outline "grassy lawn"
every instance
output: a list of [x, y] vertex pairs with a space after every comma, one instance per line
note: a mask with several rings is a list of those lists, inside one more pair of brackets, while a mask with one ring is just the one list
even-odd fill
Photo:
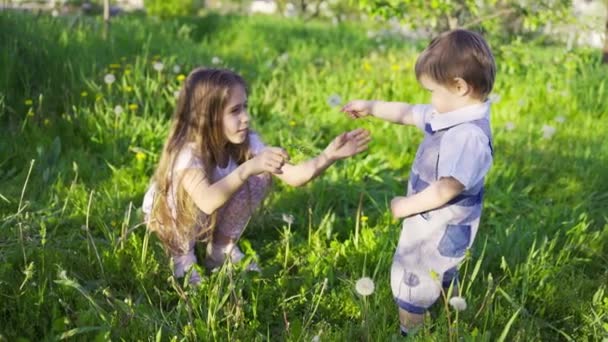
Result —
[[[57, 18], [0, 12], [0, 341], [74, 338], [78, 340], [310, 340], [317, 336], [326, 341], [363, 340], [382, 341], [399, 340], [397, 315], [389, 284], [390, 266], [401, 224], [391, 218], [386, 206], [393, 196], [404, 193], [410, 166], [422, 134], [414, 129], [371, 120], [350, 121], [327, 102], [332, 95], [341, 99], [368, 98], [424, 103], [428, 95], [416, 82], [412, 65], [426, 42], [405, 41], [389, 35], [368, 38], [368, 26], [355, 24], [338, 25], [263, 17], [209, 16], [161, 21], [142, 17], [116, 17], [105, 40], [101, 21], [91, 18]], [[608, 94], [608, 67], [599, 64], [599, 52], [517, 42], [503, 43], [490, 41], [499, 65], [491, 120], [495, 141], [495, 162], [487, 179], [484, 213], [475, 244], [461, 268], [463, 294], [469, 306], [458, 314], [439, 301], [431, 311], [433, 321], [412, 340], [523, 341], [599, 341], [608, 338]], [[274, 181], [273, 192], [245, 232], [241, 248], [260, 262], [261, 274], [246, 273], [239, 267], [227, 267], [207, 277], [199, 288], [190, 288], [172, 278], [169, 262], [158, 241], [142, 224], [141, 201], [165, 140], [181, 76], [199, 65], [227, 67], [238, 71], [249, 81], [252, 124], [266, 143], [285, 147], [296, 162], [315, 155], [339, 132], [361, 126], [372, 130], [373, 140], [369, 152], [337, 164], [308, 186], [294, 189]], [[376, 291], [366, 298], [356, 294], [354, 283], [363, 275], [374, 279]], [[117, 81], [107, 86], [103, 76], [112, 73]], [[293, 225], [283, 221], [283, 214], [294, 215]]]

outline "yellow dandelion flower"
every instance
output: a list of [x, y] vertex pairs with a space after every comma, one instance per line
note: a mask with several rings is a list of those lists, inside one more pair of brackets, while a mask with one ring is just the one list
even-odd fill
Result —
[[361, 221], [363, 222], [367, 222], [368, 220], [368, 216], [361, 216]]
[[289, 123], [290, 126], [292, 127], [296, 126], [296, 122], [293, 120], [292, 119]]
[[138, 109], [138, 105], [136, 104], [129, 104], [128, 107], [129, 109], [134, 111]]
[[132, 71], [130, 70], [132, 69], [125, 69], [124, 71], [124, 75], [130, 75]]
[[123, 88], [124, 91], [128, 93], [132, 92], [133, 90], [133, 88], [131, 86], [125, 85]]
[[113, 63], [109, 65], [110, 69], [120, 69], [121, 67], [121, 65], [117, 63]]
[[366, 61], [365, 61], [363, 65], [363, 69], [366, 71], [371, 71], [372, 68], [370, 63]]
[[182, 74], [180, 74], [175, 78], [180, 82], [181, 82], [185, 80], [186, 76]]
[[430, 277], [434, 280], [439, 280], [439, 275], [436, 271], [432, 270], [430, 272]]
[[33, 104], [33, 100], [29, 99], [26, 99], [24, 102], [26, 106], [32, 106]]
[[87, 97], [88, 96], [88, 92], [84, 91], [82, 91], [80, 95], [82, 96], [80, 97]]
[[141, 152], [137, 152], [135, 156], [136, 160], [141, 161], [145, 160], [146, 159], [146, 155], [145, 154]]
[[50, 120], [48, 119], [44, 119], [43, 123], [44, 123], [45, 126], [48, 126], [50, 124]]

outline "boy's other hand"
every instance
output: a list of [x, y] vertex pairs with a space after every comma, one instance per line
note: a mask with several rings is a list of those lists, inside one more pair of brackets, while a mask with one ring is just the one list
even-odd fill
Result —
[[390, 205], [391, 213], [394, 218], [401, 218], [405, 217], [409, 215], [407, 212], [407, 208], [404, 207], [406, 197], [402, 196], [397, 196], [392, 199]]

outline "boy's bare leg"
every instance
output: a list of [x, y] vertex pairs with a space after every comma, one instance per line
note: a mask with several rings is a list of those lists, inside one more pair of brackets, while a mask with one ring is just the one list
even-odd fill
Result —
[[[417, 314], [411, 313], [400, 308], [399, 309], [399, 316], [401, 327], [402, 334], [406, 333], [422, 326], [424, 322], [424, 314]], [[405, 332], [404, 329], [402, 329], [405, 328]]]

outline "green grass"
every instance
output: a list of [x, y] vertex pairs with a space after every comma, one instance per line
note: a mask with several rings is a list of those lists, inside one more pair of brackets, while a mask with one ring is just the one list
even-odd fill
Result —
[[[350, 122], [326, 101], [334, 93], [345, 99], [366, 98], [424, 102], [427, 95], [416, 83], [412, 65], [424, 42], [401, 41], [393, 37], [368, 39], [365, 24], [334, 26], [319, 22], [303, 22], [261, 17], [226, 17], [211, 15], [202, 18], [165, 21], [134, 17], [116, 17], [104, 41], [102, 22], [89, 18], [51, 18], [0, 12], [0, 298], [0, 340], [51, 340], [69, 338], [80, 340], [309, 340], [318, 335], [323, 340], [399, 340], [396, 310], [389, 287], [389, 268], [401, 226], [388, 215], [387, 204], [393, 196], [403, 193], [410, 165], [421, 136], [416, 130], [370, 120]], [[515, 42], [493, 45], [499, 68], [495, 92], [501, 100], [493, 106], [492, 122], [496, 148], [495, 163], [487, 179], [484, 215], [476, 243], [461, 270], [468, 309], [457, 314], [444, 308], [441, 299], [432, 310], [433, 321], [414, 340], [521, 341], [599, 341], [608, 337], [608, 174], [607, 67], [600, 65], [597, 52]], [[368, 153], [333, 166], [325, 175], [303, 188], [291, 189], [275, 181], [273, 192], [246, 231], [242, 246], [247, 253], [255, 250], [264, 272], [256, 276], [231, 267], [205, 278], [199, 289], [188, 288], [172, 279], [168, 261], [157, 239], [145, 231], [139, 207], [166, 135], [178, 82], [172, 66], [179, 65], [184, 73], [198, 65], [212, 65], [213, 56], [244, 75], [250, 84], [253, 124], [268, 144], [285, 146], [296, 162], [316, 154], [337, 133], [360, 126], [371, 129], [374, 139]], [[361, 276], [373, 277], [377, 291], [367, 298], [358, 296], [353, 285]], [[543, 138], [543, 124], [557, 128], [552, 138]], [[109, 71], [118, 79], [110, 88], [102, 80]], [[293, 226], [282, 221], [283, 213], [296, 217]], [[165, 63], [163, 72], [153, 70], [153, 60]], [[117, 104], [125, 109], [121, 115], [114, 113]]]

